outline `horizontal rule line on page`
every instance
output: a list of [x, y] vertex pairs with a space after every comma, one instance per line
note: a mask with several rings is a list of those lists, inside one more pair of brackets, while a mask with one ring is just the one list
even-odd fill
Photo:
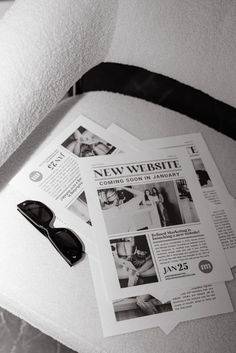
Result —
[[168, 278], [166, 275], [165, 280], [169, 280], [177, 278], [186, 277], [193, 276], [197, 275], [194, 273], [193, 274], [189, 274], [183, 275], [184, 274], [178, 275], [171, 275], [173, 276], [169, 275]]
[[[108, 164], [94, 164], [92, 167], [94, 168], [98, 166], [102, 167], [106, 167], [123, 166], [132, 165], [136, 163], [141, 164], [154, 163], [158, 161], [159, 162], [165, 161], [168, 162], [168, 161], [170, 162], [175, 160], [178, 159], [178, 156], [172, 155], [174, 156], [168, 156], [165, 158], [158, 158], [154, 160], [139, 161], [135, 162], [123, 163], [118, 163], [110, 165]], [[141, 152], [137, 152], [137, 154], [139, 153]]]
[[[168, 149], [182, 147], [192, 147], [190, 146], [195, 145], [197, 144], [193, 141], [186, 141], [183, 143], [178, 143], [177, 145], [165, 146], [158, 147], [158, 148], [163, 149]], [[151, 145], [151, 147], [155, 147], [154, 144], [154, 142], [152, 142]], [[147, 141], [147, 147], [148, 145], [148, 139]], [[168, 140], [168, 136], [166, 139]], [[151, 141], [153, 141], [152, 138]], [[142, 140], [145, 141], [147, 140]]]
[[159, 174], [172, 173], [182, 171], [182, 169], [180, 168], [178, 169], [176, 169], [172, 171], [161, 172], [157, 171], [147, 172], [136, 174], [137, 173], [133, 174], [123, 175], [119, 175], [107, 177], [99, 178], [99, 180], [107, 180], [120, 178], [131, 177], [131, 176], [135, 177], [147, 175], [151, 175], [155, 173], [156, 174], [158, 173]]
[[[192, 223], [186, 223], [174, 225], [166, 227], [164, 227], [165, 229], [168, 228], [168, 230], [171, 229], [176, 229], [177, 226], [178, 230], [180, 228], [185, 228], [187, 226], [196, 226], [201, 224], [201, 222], [196, 222]], [[159, 228], [155, 228], [158, 229], [163, 229], [163, 227]]]
[[167, 149], [174, 148], [183, 147], [192, 146], [194, 143], [194, 141], [189, 141], [187, 142], [182, 143], [184, 144], [180, 144], [164, 147], [165, 148], [169, 148]]
[[[185, 147], [191, 147], [191, 146], [196, 144], [193, 142], [187, 142], [187, 143], [175, 145], [167, 146], [157, 147], [160, 149], [166, 149], [166, 150], [174, 148]], [[153, 145], [150, 146], [153, 148], [155, 148], [155, 146]]]
[[[131, 235], [136, 235], [134, 234], [140, 235], [140, 232], [144, 233], [144, 230], [136, 230], [136, 231], [121, 233], [117, 233], [109, 235], [108, 233], [109, 238], [116, 238], [121, 236], [123, 237], [127, 236], [128, 237]], [[164, 230], [164, 228], [167, 232], [170, 229], [176, 229], [176, 226], [170, 226], [169, 225], [168, 230], [166, 226], [166, 228], [160, 227], [162, 228], [146, 229], [145, 232], [147, 234], [152, 233], [156, 231]], [[178, 224], [178, 229], [182, 228], [186, 228], [187, 224], [190, 228], [190, 226], [196, 226], [202, 224], [199, 222], [195, 222], [197, 223], [192, 224], [194, 223], [179, 225]]]
[[128, 238], [132, 236], [137, 236], [135, 235], [139, 236], [140, 234], [140, 232], [142, 232], [143, 235], [144, 231], [134, 231], [133, 232], [123, 233], [117, 233], [110, 235], [108, 234], [109, 239], [114, 239], [118, 238], [116, 239], [123, 237], [121, 238], [126, 238], [126, 237]]

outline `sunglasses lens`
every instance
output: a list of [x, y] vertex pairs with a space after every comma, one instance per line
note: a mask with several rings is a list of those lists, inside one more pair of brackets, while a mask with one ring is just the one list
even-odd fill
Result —
[[50, 222], [53, 218], [53, 214], [51, 210], [48, 207], [41, 203], [36, 201], [31, 201], [33, 202], [26, 202], [21, 204], [20, 207], [27, 216], [38, 224], [45, 225], [49, 224]]
[[58, 251], [71, 266], [79, 260], [81, 259], [84, 252], [82, 243], [80, 241], [72, 231], [66, 228], [55, 228], [49, 224], [54, 218], [54, 214], [47, 206], [42, 203], [38, 201], [27, 200], [17, 205], [17, 208], [28, 220], [31, 223], [44, 235], [48, 238]]
[[50, 231], [50, 239], [56, 247], [68, 261], [71, 265], [81, 259], [83, 252], [82, 245], [78, 238], [68, 229], [60, 228], [56, 228], [58, 229], [54, 229], [52, 233]]

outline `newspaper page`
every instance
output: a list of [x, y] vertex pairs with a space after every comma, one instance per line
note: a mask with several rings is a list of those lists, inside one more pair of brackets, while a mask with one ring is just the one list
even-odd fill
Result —
[[236, 224], [235, 209], [232, 202], [233, 198], [229, 194], [224, 182], [205, 142], [201, 134], [197, 133], [177, 136], [153, 139], [152, 140], [140, 141], [132, 135], [115, 125], [109, 127], [108, 131], [118, 135], [122, 138], [131, 141], [134, 147], [142, 150], [143, 144], [149, 149], [157, 148], [184, 147], [186, 150], [196, 173], [201, 187], [202, 193], [208, 204], [217, 233], [230, 265], [232, 267], [236, 266]]
[[[111, 124], [107, 129], [110, 133], [120, 135], [118, 136], [127, 141], [128, 140], [136, 150], [143, 150], [143, 144], [150, 142], [152, 149], [154, 142], [156, 142], [155, 146], [158, 146], [159, 139], [141, 141], [136, 137], [126, 131], [115, 124]], [[226, 287], [224, 283], [218, 283], [211, 285], [215, 294], [215, 299], [216, 303], [219, 300], [215, 307], [215, 315], [220, 312], [223, 307], [227, 308], [227, 303], [230, 303], [230, 298]], [[206, 302], [201, 300], [196, 293], [194, 288], [193, 290], [194, 294], [194, 302], [201, 307], [190, 306], [193, 310], [188, 320], [195, 319], [195, 309], [198, 313], [202, 311], [201, 308], [202, 304], [204, 307], [203, 311], [205, 315], [202, 317], [214, 314], [208, 313], [208, 305], [205, 305]], [[178, 314], [178, 311], [177, 314], [170, 319], [169, 324], [165, 318], [165, 325], [164, 329], [162, 328], [165, 333], [169, 333], [177, 324], [183, 320]], [[202, 137], [202, 139], [206, 148], [205, 152], [203, 156], [203, 160], [207, 170], [211, 169], [208, 165], [208, 159], [215, 166], [213, 175], [219, 174], [218, 170], [206, 145]], [[229, 195], [231, 206], [233, 210], [236, 205], [235, 199], [230, 195]], [[167, 293], [165, 296], [165, 301], [173, 299], [172, 293]], [[188, 135], [184, 135], [179, 137], [183, 143], [188, 136]], [[197, 289], [201, 289], [200, 293], [205, 290], [208, 286], [202, 286]], [[229, 304], [229, 308], [225, 310], [233, 311], [233, 308], [231, 304]], [[214, 186], [216, 189], [216, 181], [212, 177]], [[223, 180], [222, 181], [220, 174], [218, 177], [224, 185]], [[200, 134], [191, 134], [190, 136], [192, 137]], [[170, 144], [170, 147], [176, 145], [174, 144]], [[197, 145], [196, 141], [194, 140], [195, 145]], [[190, 294], [193, 291], [188, 291]], [[165, 140], [165, 138], [159, 140]], [[184, 306], [184, 310], [187, 310]], [[223, 288], [222, 290], [219, 288]], [[222, 301], [222, 303], [219, 302]]]
[[[167, 290], [175, 290], [232, 279], [232, 275], [219, 240], [215, 235], [215, 229], [195, 175], [193, 168], [186, 151], [182, 148], [174, 148], [166, 150], [144, 153], [126, 154], [110, 156], [91, 157], [81, 161], [81, 169], [88, 199], [88, 204], [93, 226], [94, 238], [98, 248], [99, 258], [106, 285], [107, 290], [111, 299], [123, 298], [132, 296], [135, 288], [135, 294], [139, 295], [148, 293], [152, 295], [158, 294], [161, 299]], [[163, 208], [163, 199], [168, 200], [168, 208]]]
[[227, 289], [224, 283], [217, 283], [213, 285], [209, 284], [193, 288], [170, 300], [163, 302], [157, 296], [153, 296], [149, 294], [139, 295], [134, 295], [130, 297], [111, 301], [109, 301], [105, 295], [105, 288], [101, 274], [99, 263], [90, 258], [90, 263], [98, 306], [102, 325], [103, 331], [105, 337], [156, 327], [160, 327], [168, 335], [179, 322], [202, 318], [210, 316], [232, 312], [234, 311], [231, 302]]
[[68, 222], [70, 226], [81, 238], [85, 244], [86, 252], [92, 254], [96, 255], [95, 248], [91, 233], [91, 222], [87, 205], [87, 200], [80, 171], [80, 161], [85, 157], [117, 154], [121, 152], [121, 147], [125, 152], [126, 148], [130, 150], [126, 143], [110, 135], [110, 140], [105, 129], [85, 117], [81, 115], [74, 122], [44, 149], [28, 162], [12, 180], [10, 183], [31, 199], [36, 199], [45, 203], [55, 211], [63, 220]]

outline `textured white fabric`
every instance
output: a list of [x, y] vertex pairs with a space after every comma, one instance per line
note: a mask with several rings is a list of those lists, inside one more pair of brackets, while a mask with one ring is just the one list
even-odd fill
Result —
[[14, 2], [10, 1], [1, 1], [0, 4], [0, 18], [2, 17], [12, 4]]
[[183, 0], [179, 1], [173, 0], [142, 0], [124, 1], [120, 0], [116, 28], [108, 56], [105, 60], [139, 66], [170, 77], [201, 90], [224, 102], [236, 107], [236, 27], [235, 23], [236, 13], [236, 0], [230, 0], [225, 1], [219, 0]]
[[236, 60], [236, 28], [235, 24], [236, 4], [234, 0], [223, 1], [199, 0], [195, 1], [185, 0], [178, 2], [174, 0], [140, 0], [127, 1], [107, 0], [49, 0], [16, 0], [12, 8], [0, 23], [0, 152], [0, 166], [60, 99], [66, 91], [83, 73], [106, 57], [106, 61], [111, 61], [140, 66], [171, 77], [208, 93], [215, 97], [236, 107]]
[[[78, 99], [69, 99], [62, 103], [50, 113], [46, 119], [41, 123], [2, 168], [0, 184], [0, 201], [1, 227], [0, 247], [1, 251], [0, 262], [0, 305], [23, 318], [46, 333], [79, 352], [84, 353], [145, 353], [183, 353], [196, 352], [213, 353], [235, 353], [236, 339], [235, 331], [236, 323], [236, 313], [220, 315], [181, 324], [168, 336], [164, 335], [161, 330], [157, 328], [104, 339], [103, 336], [89, 267], [87, 259], [73, 268], [69, 267], [39, 233], [30, 226], [16, 211], [16, 203], [26, 198], [5, 185], [24, 163], [28, 159], [35, 154], [81, 113], [105, 127], [114, 122], [141, 138], [150, 138], [195, 132], [201, 132], [206, 140], [230, 192], [236, 198], [236, 186], [235, 182], [236, 170], [235, 160], [236, 142], [206, 126], [182, 115], [145, 101], [116, 94], [102, 92], [85, 94]], [[230, 295], [234, 306], [236, 305], [236, 280], [229, 282]]]
[[99, 1], [89, 0], [39, 0], [35, 1], [29, 0], [16, 0], [13, 5], [0, 22], [0, 152], [0, 166], [7, 158], [21, 143], [41, 120], [63, 96], [76, 80], [89, 69], [103, 60], [107, 53], [115, 24], [117, 4], [116, 0], [103, 0]]

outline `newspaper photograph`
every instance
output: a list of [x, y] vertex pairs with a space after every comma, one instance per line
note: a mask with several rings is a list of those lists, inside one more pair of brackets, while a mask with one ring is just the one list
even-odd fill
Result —
[[93, 156], [117, 154], [121, 152], [121, 148], [125, 151], [130, 149], [124, 142], [107, 133], [105, 129], [85, 117], [81, 115], [61, 133], [44, 149], [25, 165], [15, 177], [11, 180], [11, 184], [27, 195], [32, 199], [36, 199], [45, 203], [65, 219], [81, 236], [88, 243], [89, 249], [94, 247], [91, 234], [91, 221], [87, 205], [87, 200], [80, 171], [80, 162], [83, 158]]
[[81, 167], [93, 228], [94, 240], [97, 245], [100, 264], [110, 299], [123, 298], [133, 296], [134, 291], [137, 295], [149, 294], [155, 296], [156, 292], [160, 293], [160, 301], [166, 291], [175, 290], [232, 279], [232, 275], [219, 240], [215, 235], [215, 229], [207, 206], [202, 194], [191, 163], [184, 148], [171, 148], [167, 150], [107, 156], [93, 157], [81, 160]]
[[[186, 179], [176, 179], [169, 181], [148, 183], [144, 183], [136, 185], [110, 188], [98, 190], [98, 194], [100, 203], [107, 229], [108, 234], [130, 232], [141, 229], [165, 227], [188, 223], [200, 222], [187, 184]], [[122, 224], [120, 221], [122, 217]]]
[[201, 187], [202, 193], [208, 203], [218, 236], [225, 251], [231, 267], [236, 266], [236, 226], [235, 209], [232, 205], [232, 198], [229, 194], [224, 182], [205, 142], [201, 134], [199, 133], [168, 137], [142, 141], [139, 140], [132, 135], [117, 126], [113, 124], [107, 130], [118, 135], [125, 140], [129, 139], [135, 148], [142, 150], [144, 144], [147, 149], [160, 148], [183, 147], [185, 148], [192, 163]]

